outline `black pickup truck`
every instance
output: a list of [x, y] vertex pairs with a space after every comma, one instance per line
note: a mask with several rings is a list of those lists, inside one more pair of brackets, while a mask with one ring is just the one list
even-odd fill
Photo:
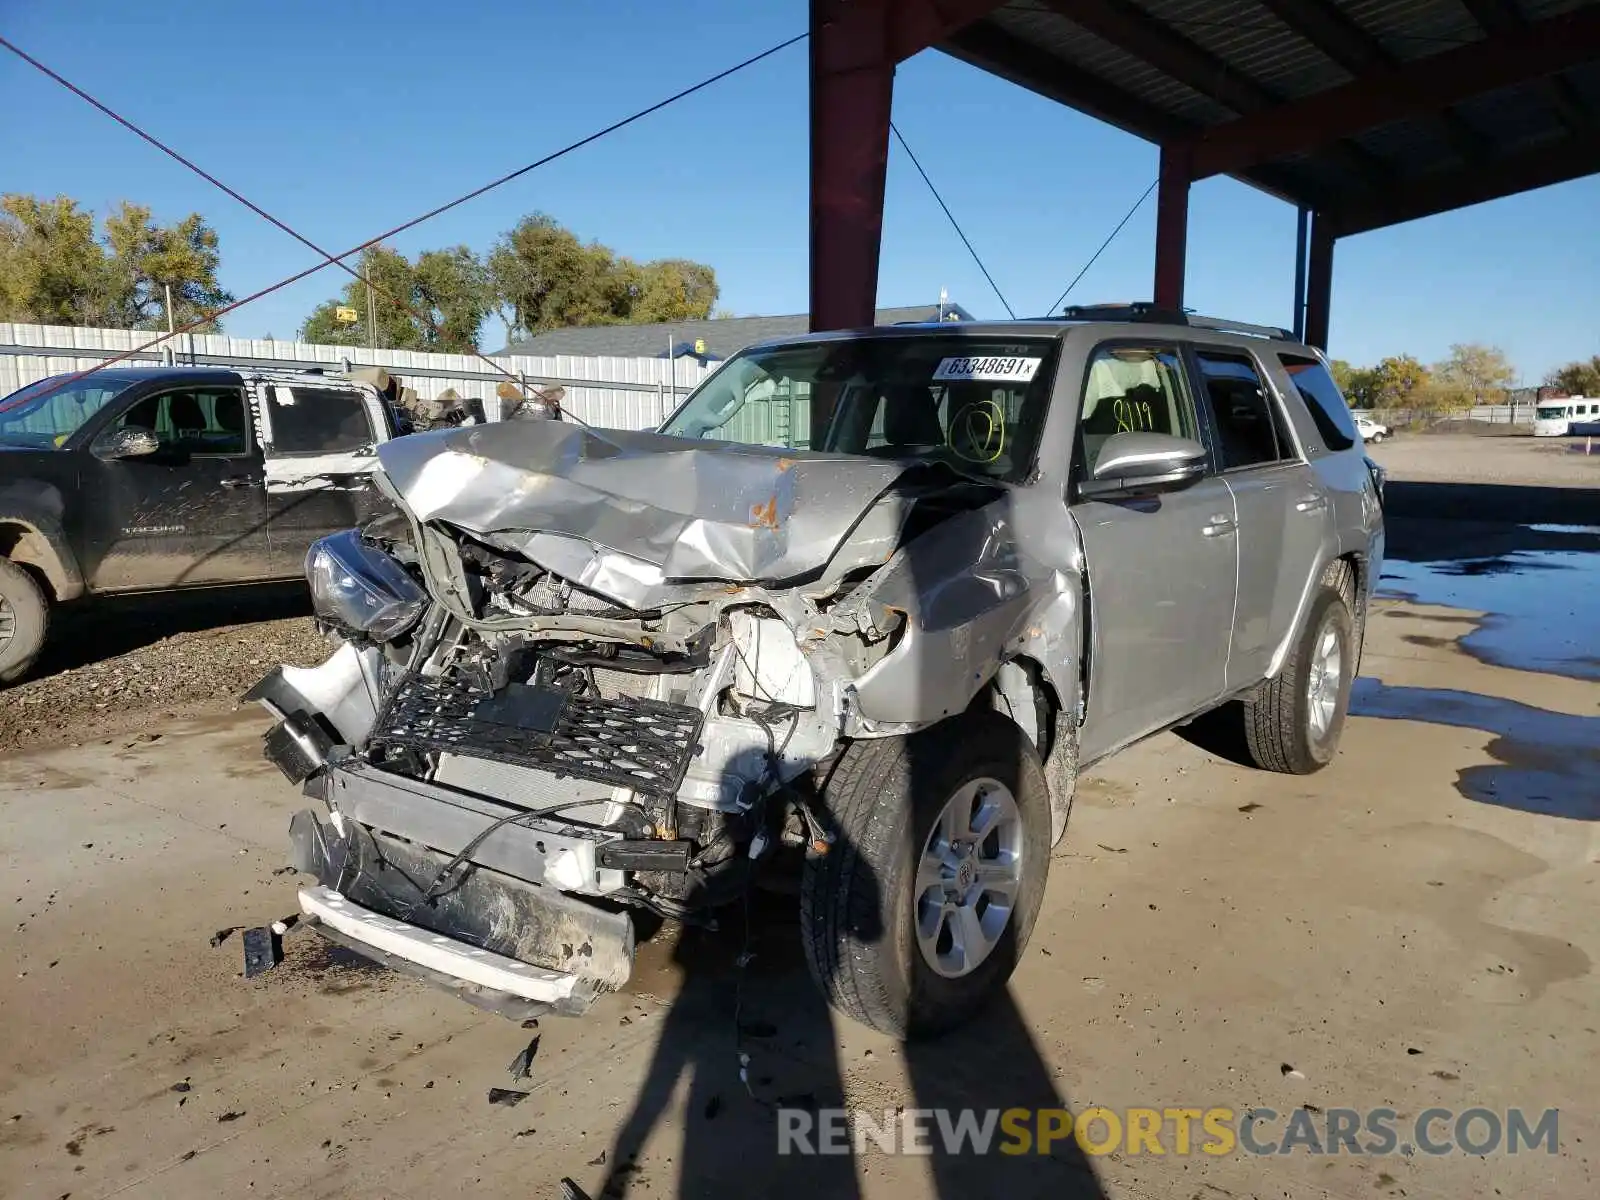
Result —
[[0, 683], [19, 679], [44, 645], [51, 607], [90, 596], [303, 578], [305, 552], [315, 539], [357, 523], [388, 503], [369, 484], [377, 446], [407, 429], [394, 405], [371, 382], [316, 373], [171, 367], [107, 369], [40, 380], [0, 399]]

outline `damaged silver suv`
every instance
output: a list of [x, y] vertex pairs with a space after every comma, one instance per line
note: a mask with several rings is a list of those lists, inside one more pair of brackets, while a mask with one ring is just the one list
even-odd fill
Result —
[[1135, 307], [1080, 309], [1051, 321], [879, 328], [755, 345], [728, 361], [655, 433], [527, 421], [418, 434], [380, 446], [378, 479], [397, 511], [314, 545], [306, 564], [317, 614], [343, 641], [322, 667], [276, 669], [249, 694], [277, 715], [265, 752], [319, 804], [290, 825], [303, 912], [323, 935], [507, 1015], [577, 1011], [630, 977], [637, 914], [698, 920], [766, 875], [797, 869], [806, 955], [819, 986], [842, 1012], [898, 1036], [934, 1032], [965, 1020], [1009, 979], [1039, 913], [1053, 843], [1063, 836], [1079, 767], [1212, 709], [1238, 725], [1250, 757], [1266, 770], [1311, 773], [1335, 754], [1382, 549], [1381, 481], [1322, 356], [1284, 332]]

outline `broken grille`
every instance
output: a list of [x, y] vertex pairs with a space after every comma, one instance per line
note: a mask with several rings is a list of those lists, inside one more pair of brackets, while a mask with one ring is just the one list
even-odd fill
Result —
[[559, 776], [583, 779], [666, 797], [676, 794], [696, 748], [704, 714], [694, 707], [619, 695], [610, 699], [591, 696], [567, 696], [549, 732], [483, 719], [478, 708], [493, 695], [458, 678], [414, 676], [404, 681], [390, 697], [371, 737], [374, 744], [424, 751], [444, 751], [544, 770]]

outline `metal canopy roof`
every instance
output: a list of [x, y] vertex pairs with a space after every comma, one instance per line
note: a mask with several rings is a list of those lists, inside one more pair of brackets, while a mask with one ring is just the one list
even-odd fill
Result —
[[1334, 235], [1352, 234], [1600, 171], [1600, 3], [1568, 0], [1010, 0], [937, 43], [951, 55], [1182, 154], [1193, 179], [1228, 174], [1317, 212]]

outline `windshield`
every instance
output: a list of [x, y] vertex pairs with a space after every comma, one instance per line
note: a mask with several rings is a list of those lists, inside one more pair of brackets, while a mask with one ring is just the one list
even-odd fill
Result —
[[1567, 416], [1568, 410], [1566, 406], [1538, 406], [1536, 410], [1536, 417], [1540, 419], [1553, 419]]
[[43, 449], [59, 447], [132, 383], [128, 379], [91, 375], [63, 387], [64, 377], [57, 376], [30, 384], [0, 400], [0, 442]]
[[1048, 403], [1058, 343], [1051, 338], [995, 339], [932, 335], [857, 339], [756, 349], [738, 355], [698, 388], [661, 430], [668, 434], [775, 447], [945, 462], [961, 472], [1015, 483], [1029, 472]]

